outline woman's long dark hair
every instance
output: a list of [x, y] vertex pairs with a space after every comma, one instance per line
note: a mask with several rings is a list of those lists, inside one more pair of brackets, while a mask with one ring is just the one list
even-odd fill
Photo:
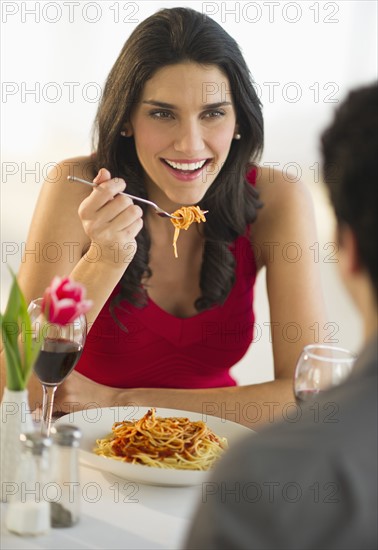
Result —
[[[224, 302], [233, 286], [235, 275], [235, 259], [229, 248], [237, 237], [245, 233], [246, 227], [256, 219], [258, 209], [261, 205], [256, 191], [245, 179], [246, 169], [259, 158], [263, 147], [263, 121], [260, 101], [253, 86], [250, 73], [236, 41], [227, 34], [220, 25], [205, 15], [187, 8], [162, 9], [138, 25], [125, 44], [108, 77], [95, 122], [95, 132], [96, 168], [105, 167], [115, 176], [125, 178], [130, 193], [146, 198], [143, 170], [137, 156], [133, 137], [125, 138], [119, 134], [130, 117], [141, 96], [145, 83], [162, 67], [187, 61], [205, 65], [216, 65], [228, 78], [235, 107], [238, 130], [242, 136], [240, 141], [233, 140], [227, 160], [198, 206], [211, 212], [204, 227], [205, 240], [200, 278], [201, 296], [194, 302], [198, 312]], [[120, 281], [121, 291], [117, 298], [117, 303], [124, 299], [141, 308], [146, 302], [146, 295], [141, 283], [142, 278], [151, 276], [149, 265], [150, 236], [145, 226], [137, 236], [137, 253]]]

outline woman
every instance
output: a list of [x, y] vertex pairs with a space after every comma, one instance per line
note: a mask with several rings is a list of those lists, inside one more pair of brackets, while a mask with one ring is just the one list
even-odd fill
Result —
[[[279, 173], [270, 174], [256, 165], [263, 146], [263, 123], [260, 103], [250, 79], [248, 68], [235, 41], [213, 20], [190, 9], [178, 8], [163, 10], [143, 21], [130, 36], [110, 73], [96, 119], [95, 154], [62, 162], [60, 182], [45, 182], [35, 212], [26, 248], [53, 241], [63, 252], [58, 262], [25, 258], [18, 278], [28, 300], [40, 296], [54, 275], [70, 275], [85, 285], [94, 305], [88, 316], [90, 331], [79, 365], [57, 391], [56, 404], [61, 411], [84, 407], [89, 403], [106, 406], [134, 403], [138, 405], [177, 408], [222, 414], [231, 410], [232, 419], [252, 426], [272, 419], [272, 402], [276, 418], [292, 396], [291, 388], [294, 365], [303, 346], [313, 340], [312, 324], [324, 321], [319, 279], [309, 249], [316, 239], [311, 201], [302, 184], [286, 182]], [[228, 370], [244, 355], [253, 337], [253, 283], [260, 268], [266, 267], [275, 369], [275, 381], [256, 385], [237, 387]], [[177, 259], [172, 250], [173, 227], [170, 221], [120, 193], [126, 188], [129, 193], [152, 200], [170, 213], [185, 205], [198, 205], [207, 212], [206, 223], [196, 224], [179, 234]], [[34, 378], [29, 389], [31, 407], [40, 402], [40, 385]], [[68, 174], [95, 181], [95, 190], [79, 183], [67, 182]], [[294, 262], [287, 254], [289, 244], [294, 242], [302, 254]], [[299, 336], [287, 337], [287, 325], [300, 327]], [[259, 415], [251, 412], [250, 404], [259, 409]]]

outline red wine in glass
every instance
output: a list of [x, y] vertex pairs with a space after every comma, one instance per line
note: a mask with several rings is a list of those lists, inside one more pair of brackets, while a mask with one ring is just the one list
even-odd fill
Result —
[[42, 419], [41, 431], [45, 435], [49, 436], [51, 428], [54, 399], [55, 393], [58, 387], [75, 367], [83, 350], [86, 338], [87, 326], [85, 315], [81, 315], [71, 322], [64, 325], [60, 325], [46, 321], [41, 309], [42, 299], [38, 298], [29, 304], [28, 311], [34, 333], [33, 337], [42, 339], [40, 353], [34, 365], [34, 371], [41, 383], [43, 388]]
[[49, 385], [58, 385], [68, 376], [75, 366], [83, 350], [83, 346], [76, 342], [63, 339], [46, 339], [42, 349], [34, 366], [34, 370], [42, 384]]

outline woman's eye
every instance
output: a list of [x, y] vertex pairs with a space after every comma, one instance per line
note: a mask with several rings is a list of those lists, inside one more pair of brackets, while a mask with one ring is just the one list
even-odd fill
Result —
[[160, 110], [156, 111], [152, 111], [149, 113], [152, 118], [161, 119], [168, 119], [173, 118], [173, 114], [168, 111], [165, 111]]
[[219, 118], [225, 115], [225, 113], [224, 111], [216, 110], [211, 110], [213, 111], [209, 111], [204, 114], [205, 118]]

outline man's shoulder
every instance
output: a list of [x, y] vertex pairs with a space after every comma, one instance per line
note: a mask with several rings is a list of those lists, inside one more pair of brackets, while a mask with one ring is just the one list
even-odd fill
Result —
[[[315, 468], [328, 464], [327, 468], [331, 467], [330, 457], [334, 457], [336, 462], [344, 457], [355, 457], [358, 462], [361, 447], [376, 456], [377, 436], [377, 362], [376, 354], [372, 361], [357, 365], [359, 371], [341, 386], [324, 393], [322, 397], [297, 406], [293, 402], [291, 415], [286, 415], [282, 420], [243, 440], [238, 447], [230, 451], [225, 458], [224, 472], [229, 468], [234, 468], [236, 463], [241, 466], [239, 470], [240, 476], [249, 476], [248, 472], [259, 473], [278, 470], [280, 464], [285, 466], [286, 474], [300, 475], [298, 469], [305, 465], [308, 469], [312, 462]], [[240, 460], [248, 456], [248, 460]]]

